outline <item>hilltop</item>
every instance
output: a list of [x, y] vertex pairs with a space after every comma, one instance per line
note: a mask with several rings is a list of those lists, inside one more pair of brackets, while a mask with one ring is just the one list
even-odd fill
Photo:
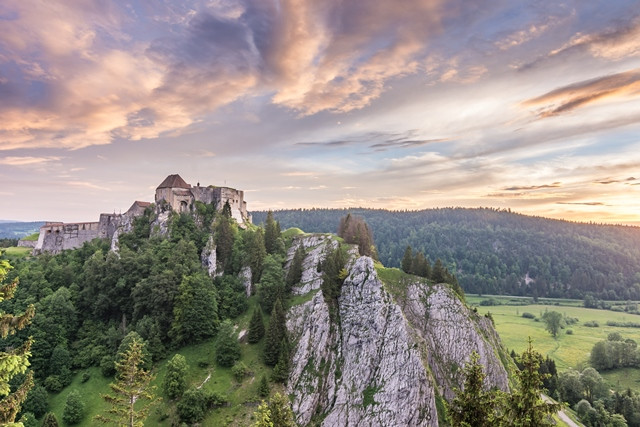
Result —
[[[283, 210], [274, 212], [274, 217], [285, 227], [298, 227], [310, 232], [336, 232], [338, 220], [348, 212], [363, 217], [373, 232], [380, 260], [387, 266], [399, 267], [407, 246], [424, 253], [432, 263], [438, 258], [455, 274], [466, 292], [544, 297], [583, 298], [589, 294], [599, 299], [614, 300], [640, 299], [640, 227], [579, 223], [522, 215], [503, 210], [487, 209], [446, 208], [415, 211], [394, 211], [358, 208], [354, 209], [323, 209]], [[253, 212], [254, 222], [261, 223], [266, 216], [266, 212]]]

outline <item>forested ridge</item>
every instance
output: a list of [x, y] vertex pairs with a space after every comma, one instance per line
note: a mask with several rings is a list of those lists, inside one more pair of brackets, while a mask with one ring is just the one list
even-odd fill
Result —
[[[283, 228], [298, 227], [308, 232], [335, 232], [339, 219], [348, 213], [363, 217], [372, 230], [379, 258], [384, 265], [399, 267], [407, 246], [424, 253], [432, 264], [439, 257], [457, 277], [465, 292], [476, 293], [579, 298], [592, 294], [595, 298], [614, 300], [640, 299], [640, 227], [580, 223], [529, 216], [488, 208], [446, 208], [415, 211], [395, 211], [359, 208], [355, 209], [304, 209], [275, 211], [274, 216]], [[267, 212], [253, 212], [254, 222], [258, 224], [264, 221]]]

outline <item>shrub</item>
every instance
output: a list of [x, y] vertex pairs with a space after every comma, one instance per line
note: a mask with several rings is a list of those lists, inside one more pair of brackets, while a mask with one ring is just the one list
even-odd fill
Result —
[[522, 315], [523, 318], [531, 319], [535, 319], [537, 317], [533, 314], [528, 312], [523, 312]]
[[573, 330], [571, 329], [567, 329], [566, 332], [567, 335], [573, 335]]
[[78, 390], [72, 390], [69, 394], [66, 401], [63, 412], [63, 421], [67, 424], [71, 425], [79, 423], [83, 419], [84, 415], [84, 409], [85, 405], [82, 399]]
[[592, 321], [588, 321], [584, 323], [584, 326], [587, 327], [599, 327], [599, 325], [597, 321], [593, 320]]
[[58, 376], [53, 375], [48, 377], [47, 377], [44, 382], [44, 386], [47, 390], [48, 391], [52, 393], [57, 393], [61, 391], [63, 387], [63, 386], [58, 377]]
[[87, 371], [86, 371], [82, 373], [81, 377], [81, 381], [82, 383], [86, 383], [91, 377], [90, 373]]
[[245, 363], [241, 361], [235, 364], [232, 368], [232, 373], [237, 381], [240, 382], [249, 374], [249, 370]]

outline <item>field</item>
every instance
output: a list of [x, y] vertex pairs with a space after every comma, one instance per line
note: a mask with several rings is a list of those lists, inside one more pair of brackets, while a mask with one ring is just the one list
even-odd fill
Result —
[[[467, 302], [471, 305], [477, 306], [479, 312], [483, 314], [490, 312], [493, 317], [498, 332], [505, 347], [520, 353], [526, 348], [528, 337], [532, 338], [534, 348], [541, 353], [554, 359], [560, 372], [570, 368], [582, 369], [587, 367], [591, 349], [596, 342], [606, 339], [609, 333], [618, 331], [625, 339], [630, 338], [640, 342], [640, 329], [606, 326], [607, 321], [632, 322], [640, 322], [640, 316], [636, 315], [605, 310], [590, 309], [577, 306], [575, 300], [550, 300], [543, 304], [511, 305], [479, 306], [480, 301], [488, 298], [485, 297], [467, 296]], [[525, 312], [533, 314], [538, 320], [546, 310], [559, 312], [566, 317], [578, 318], [578, 322], [561, 330], [555, 340], [546, 330], [544, 322], [522, 317]], [[630, 387], [640, 391], [640, 369], [628, 369], [602, 373], [611, 387], [619, 389]], [[588, 327], [583, 324], [589, 321], [596, 321], [600, 327]], [[506, 297], [497, 297], [498, 301], [507, 302]], [[568, 305], [557, 305], [567, 301]], [[572, 334], [567, 334], [568, 329], [572, 330]]]

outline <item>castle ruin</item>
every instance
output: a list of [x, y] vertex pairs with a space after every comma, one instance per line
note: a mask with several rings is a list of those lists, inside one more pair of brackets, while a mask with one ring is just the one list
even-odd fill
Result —
[[[101, 214], [97, 222], [64, 223], [60, 222], [48, 222], [40, 228], [39, 238], [32, 253], [37, 254], [43, 252], [58, 253], [63, 250], [77, 248], [96, 238], [102, 238], [112, 240], [120, 231], [129, 231], [134, 218], [142, 216], [151, 203], [142, 201], [135, 201], [129, 209], [123, 214]], [[233, 188], [212, 186], [202, 187], [198, 184], [194, 187], [184, 181], [178, 174], [170, 175], [157, 187], [155, 197], [155, 204], [156, 213], [177, 212], [192, 212], [196, 201], [208, 204], [214, 204], [217, 210], [222, 210], [224, 204], [228, 202], [231, 208], [232, 216], [239, 224], [251, 223], [251, 216], [247, 210], [247, 205], [244, 199], [244, 192]]]

